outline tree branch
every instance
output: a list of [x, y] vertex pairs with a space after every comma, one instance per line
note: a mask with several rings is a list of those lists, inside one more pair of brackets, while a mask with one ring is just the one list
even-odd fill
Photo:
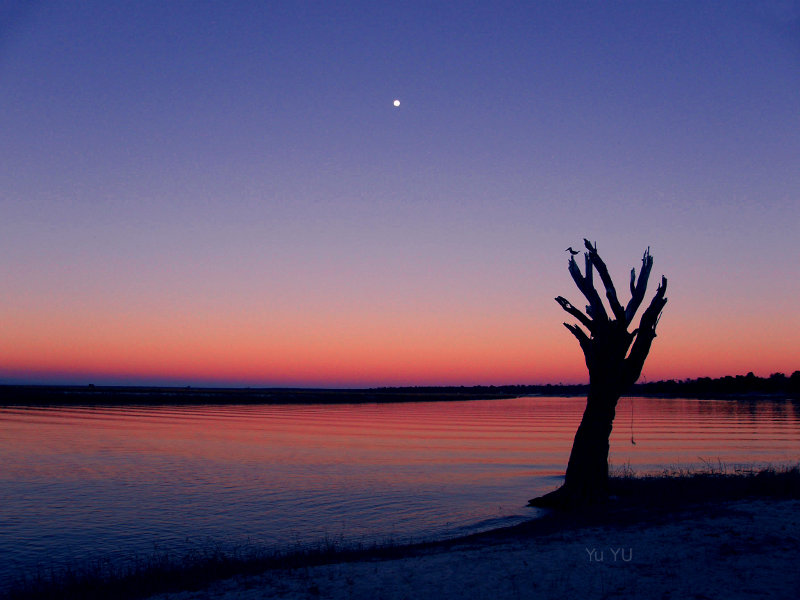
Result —
[[662, 311], [667, 301], [665, 297], [667, 286], [667, 278], [662, 276], [662, 280], [652, 301], [641, 317], [637, 335], [629, 354], [625, 361], [625, 371], [626, 385], [632, 385], [639, 377], [653, 340], [656, 336], [655, 330]]
[[631, 299], [628, 303], [625, 310], [625, 316], [626, 324], [630, 324], [634, 317], [644, 298], [646, 291], [649, 277], [653, 264], [653, 259], [649, 252], [649, 246], [642, 257], [642, 265], [638, 280], [634, 285], [635, 269], [631, 270]]
[[632, 298], [635, 294], [635, 290], [636, 274], [635, 268], [631, 268], [630, 286], [630, 290]]
[[600, 298], [592, 283], [592, 269], [591, 262], [587, 254], [586, 263], [587, 265], [585, 278], [581, 273], [573, 256], [569, 261], [569, 271], [576, 285], [586, 298], [588, 300], [590, 309], [587, 311], [592, 319], [599, 320], [608, 320], [607, 314]]
[[594, 287], [593, 280], [593, 268], [591, 260], [588, 253], [584, 253], [585, 263], [586, 282], [591, 286]]
[[581, 347], [584, 353], [587, 366], [589, 365], [590, 359], [593, 355], [591, 339], [589, 337], [578, 325], [572, 325], [565, 322], [564, 325], [578, 340]]
[[590, 318], [585, 315], [567, 300], [560, 296], [555, 298], [556, 302], [567, 312], [577, 319], [591, 332], [593, 331], [593, 323]]
[[622, 321], [625, 319], [625, 313], [618, 299], [616, 291], [606, 265], [597, 252], [596, 244], [592, 245], [586, 238], [584, 240], [585, 245], [589, 251], [587, 255], [589, 260], [597, 270], [600, 276], [606, 291], [606, 296], [609, 302], [612, 312], [617, 320]]

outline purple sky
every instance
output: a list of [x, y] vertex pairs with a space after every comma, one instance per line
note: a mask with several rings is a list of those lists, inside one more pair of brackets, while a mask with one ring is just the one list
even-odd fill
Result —
[[552, 382], [585, 378], [585, 367], [553, 296], [580, 299], [567, 273], [565, 247], [593, 238], [622, 288], [648, 245], [655, 256], [654, 276], [668, 275], [670, 300], [645, 374], [657, 378], [800, 369], [799, 265], [800, 193], [800, 3], [796, 2], [86, 2], [2, 2], [0, 15], [0, 381], [146, 382], [320, 385]]

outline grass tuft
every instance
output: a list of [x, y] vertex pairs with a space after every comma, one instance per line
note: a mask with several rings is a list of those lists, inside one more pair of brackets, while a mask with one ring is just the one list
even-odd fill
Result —
[[629, 467], [613, 474], [609, 480], [609, 489], [612, 496], [648, 503], [652, 505], [674, 505], [687, 503], [742, 499], [752, 497], [800, 498], [800, 465], [779, 468], [771, 467], [761, 468], [745, 465], [728, 466], [718, 461], [717, 463], [706, 462], [703, 470], [696, 470], [675, 467], [666, 469], [659, 475], [636, 475]]
[[146, 556], [137, 556], [125, 561], [105, 559], [94, 560], [81, 568], [69, 567], [40, 568], [34, 572], [20, 575], [0, 597], [4, 600], [99, 600], [109, 598], [132, 600], [162, 593], [199, 590], [216, 581], [238, 575], [252, 575], [275, 569], [293, 569], [337, 562], [397, 557], [405, 555], [421, 545], [400, 545], [390, 541], [380, 544], [349, 544], [326, 538], [316, 544], [277, 549], [251, 545], [245, 545], [228, 548], [215, 544], [181, 553], [158, 551]]

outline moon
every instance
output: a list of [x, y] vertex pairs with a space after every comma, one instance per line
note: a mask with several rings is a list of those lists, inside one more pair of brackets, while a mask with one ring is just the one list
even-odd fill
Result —
[[393, 106], [395, 107], [399, 107], [400, 105], [401, 104], [399, 99], [395, 99], [393, 102]]

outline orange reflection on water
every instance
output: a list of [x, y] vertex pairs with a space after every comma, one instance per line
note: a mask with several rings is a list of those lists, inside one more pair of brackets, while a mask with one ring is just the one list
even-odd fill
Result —
[[[5, 523], [0, 550], [29, 564], [57, 556], [69, 547], [95, 553], [123, 548], [148, 552], [154, 543], [174, 545], [192, 537], [286, 544], [302, 539], [313, 542], [337, 534], [380, 540], [389, 535], [453, 535], [528, 518], [526, 500], [558, 486], [584, 406], [584, 398], [522, 398], [509, 400], [428, 403], [277, 406], [213, 406], [0, 408], [0, 450], [5, 498], [0, 507], [0, 522]], [[622, 398], [611, 439], [611, 462], [650, 472], [687, 464], [797, 461], [800, 451], [800, 417], [796, 404]]]

